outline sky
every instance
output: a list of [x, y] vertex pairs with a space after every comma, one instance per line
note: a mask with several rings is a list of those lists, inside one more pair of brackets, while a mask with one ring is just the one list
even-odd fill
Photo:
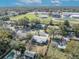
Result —
[[0, 0], [0, 7], [8, 7], [21, 6], [79, 6], [79, 0]]

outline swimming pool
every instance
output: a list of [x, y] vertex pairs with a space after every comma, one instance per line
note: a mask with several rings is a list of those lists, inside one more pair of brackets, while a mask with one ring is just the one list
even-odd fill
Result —
[[14, 51], [12, 51], [3, 59], [13, 59], [15, 54]]

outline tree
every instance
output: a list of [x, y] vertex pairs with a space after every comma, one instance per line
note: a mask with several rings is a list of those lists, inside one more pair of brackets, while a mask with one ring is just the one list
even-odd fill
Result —
[[16, 22], [17, 24], [23, 26], [27, 26], [28, 22], [29, 24], [29, 19], [27, 17], [23, 17], [25, 18], [19, 19], [20, 20]]
[[68, 20], [65, 20], [64, 22], [64, 26], [69, 27], [70, 27], [70, 24]]
[[76, 37], [79, 37], [79, 24], [75, 24], [77, 25], [74, 25], [74, 30]]
[[54, 32], [54, 31], [53, 27], [49, 27], [47, 30], [47, 32], [50, 34], [48, 35], [52, 35]]
[[53, 20], [50, 20], [49, 25], [53, 25], [51, 26], [55, 25], [53, 24]]
[[13, 38], [10, 32], [7, 30], [1, 27], [0, 30], [0, 55], [3, 55], [7, 50], [11, 48], [10, 44], [11, 40], [12, 38], [13, 40]]
[[35, 24], [40, 24], [41, 23], [39, 19], [36, 19]]
[[69, 42], [66, 49], [65, 50], [65, 51], [67, 54], [72, 56], [71, 59], [79, 59], [79, 42], [77, 41], [72, 40], [72, 41]]
[[19, 47], [21, 52], [21, 55], [23, 55], [26, 49], [26, 48], [22, 43]]
[[10, 20], [10, 18], [8, 17], [2, 17], [1, 20], [6, 21]]
[[15, 51], [20, 51], [21, 53], [21, 55], [23, 55], [26, 49], [25, 44], [20, 41], [12, 41], [10, 45], [14, 48], [13, 49], [17, 50]]
[[72, 32], [73, 30], [73, 29], [70, 24], [68, 20], [65, 20], [64, 23], [61, 28], [63, 35], [63, 36], [67, 36], [69, 32]]
[[11, 33], [6, 29], [1, 27], [0, 30], [0, 38], [6, 39], [4, 38], [10, 38], [11, 40], [12, 36]]
[[49, 16], [52, 16], [52, 10], [49, 10]]

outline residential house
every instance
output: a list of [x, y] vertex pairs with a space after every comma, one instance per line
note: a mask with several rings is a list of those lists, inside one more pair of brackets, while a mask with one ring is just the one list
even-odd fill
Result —
[[43, 44], [48, 44], [48, 38], [47, 37], [37, 36], [33, 36], [32, 39], [32, 43]]
[[57, 12], [52, 12], [52, 17], [58, 19], [56, 18], [61, 18], [61, 14]]
[[31, 43], [29, 44], [31, 44], [29, 48], [30, 50], [36, 52], [38, 54], [40, 54], [44, 56], [46, 54], [48, 45], [50, 41], [50, 38], [46, 36], [34, 35], [31, 40]]
[[74, 36], [75, 36], [75, 34], [73, 28], [71, 26], [69, 27], [66, 26], [64, 27], [66, 32], [67, 32], [67, 35], [66, 36], [70, 37], [70, 38]]
[[25, 59], [37, 59], [37, 53], [35, 52], [26, 50], [24, 54], [25, 54]]
[[43, 24], [32, 24], [32, 29], [38, 29], [36, 30], [43, 29], [45, 28], [45, 25]]
[[67, 45], [67, 42], [70, 41], [70, 38], [66, 37], [63, 37], [59, 35], [57, 35], [53, 38], [55, 39], [51, 41], [52, 46], [62, 49], [65, 49]]

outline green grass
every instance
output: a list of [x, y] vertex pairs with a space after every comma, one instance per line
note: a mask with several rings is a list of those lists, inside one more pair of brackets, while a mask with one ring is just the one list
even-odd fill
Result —
[[21, 15], [10, 17], [11, 20], [19, 20], [24, 18], [25, 17], [29, 19], [29, 20], [33, 20], [37, 18], [34, 14], [30, 13], [26, 13], [28, 14]]
[[[35, 21], [38, 19], [38, 21], [39, 19], [41, 23], [48, 24], [52, 18], [50, 17], [46, 18], [42, 19], [44, 18], [39, 18], [39, 17], [32, 13], [26, 13], [28, 14], [21, 15], [10, 17], [11, 20], [17, 20], [15, 21], [23, 19], [24, 17], [28, 18], [30, 22]], [[69, 19], [69, 22], [72, 24], [79, 24], [79, 20]], [[56, 24], [63, 23], [65, 21], [63, 20], [53, 20], [53, 23]], [[40, 14], [39, 13], [39, 15], [40, 15]]]
[[33, 21], [37, 20], [37, 19], [41, 21], [41, 23], [43, 23], [48, 24], [51, 18], [52, 17], [44, 18], [45, 19], [40, 18], [34, 14], [30, 13], [26, 13], [28, 14], [21, 15], [10, 17], [11, 20], [17, 20], [15, 21], [23, 19], [25, 17], [29, 19], [29, 21]]

